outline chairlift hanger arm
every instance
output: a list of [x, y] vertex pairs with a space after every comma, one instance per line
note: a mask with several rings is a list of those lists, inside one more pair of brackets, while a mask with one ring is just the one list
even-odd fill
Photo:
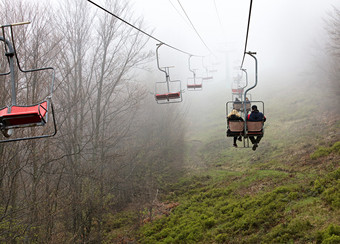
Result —
[[[52, 70], [52, 80], [50, 93], [49, 97], [51, 98], [53, 93], [54, 82], [55, 78], [55, 71], [53, 67], [48, 67], [38, 68], [26, 70], [22, 69], [20, 64], [19, 59], [17, 55], [14, 39], [13, 26], [16, 26], [30, 24], [31, 22], [29, 21], [25, 21], [27, 22], [21, 22], [10, 24], [3, 25], [1, 26], [3, 34], [3, 37], [6, 41], [4, 28], [9, 26], [10, 30], [11, 38], [12, 43], [8, 42], [9, 43], [6, 42], [9, 49], [9, 53], [13, 53], [16, 59], [18, 67], [21, 72], [26, 73], [38, 71], [47, 70]], [[11, 72], [5, 74], [5, 75], [10, 73]]]
[[32, 23], [29, 21], [24, 21], [26, 22], [21, 22], [10, 24], [1, 25], [0, 28], [12, 26], [15, 26], [28, 24]]
[[191, 57], [194, 55], [189, 55], [188, 61], [189, 67], [189, 72], [190, 70], [193, 74], [193, 75], [195, 79], [196, 75], [195, 71], [191, 69], [191, 61], [190, 63]]
[[25, 70], [21, 68], [18, 56], [17, 55], [14, 39], [13, 29], [12, 26], [22, 25], [26, 24], [30, 24], [30, 22], [22, 22], [18, 23], [10, 25], [10, 28], [12, 41], [14, 52], [14, 54], [16, 58], [18, 67], [20, 71], [25, 73], [38, 71], [47, 70], [52, 70], [52, 77], [51, 94], [52, 94], [54, 83], [55, 75], [55, 71], [53, 67], [33, 68], [35, 69], [33, 69]]
[[[250, 51], [245, 54], [247, 54], [254, 58], [255, 62], [255, 84], [251, 87], [246, 90], [244, 94], [244, 98], [248, 97], [247, 96], [248, 91], [249, 91], [256, 87], [258, 82], [258, 68], [257, 59], [254, 55], [257, 53], [255, 52], [250, 52]], [[246, 109], [246, 103], [244, 103], [244, 109]], [[248, 115], [245, 115], [245, 119], [246, 121], [246, 116]]]
[[[13, 58], [14, 52], [14, 51], [13, 47], [10, 42], [6, 39], [4, 37], [0, 36], [0, 41], [3, 41], [5, 43], [6, 51], [6, 55], [8, 58], [9, 63], [11, 63], [10, 60], [10, 56], [12, 56]], [[1, 76], [10, 74], [10, 71], [6, 73], [0, 73], [0, 77]], [[7, 53], [7, 49], [8, 47], [9, 51]]]
[[166, 77], [168, 78], [169, 75], [166, 71], [166, 69], [163, 70], [160, 66], [159, 63], [159, 58], [158, 49], [161, 48], [159, 47], [163, 45], [163, 43], [156, 44], [157, 46], [156, 50], [156, 54], [157, 66], [160, 71], [165, 73]]
[[248, 74], [246, 70], [247, 69], [242, 68], [241, 69], [246, 75], [246, 85], [243, 87], [241, 88], [243, 89], [247, 87], [248, 85]]
[[204, 56], [202, 56], [202, 66], [206, 71], [207, 72], [208, 72], [208, 68], [204, 63]]

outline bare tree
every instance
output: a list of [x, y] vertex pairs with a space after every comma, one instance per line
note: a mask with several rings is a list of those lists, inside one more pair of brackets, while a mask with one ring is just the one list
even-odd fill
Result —
[[326, 22], [326, 29], [329, 36], [329, 40], [327, 48], [328, 50], [328, 54], [330, 55], [331, 59], [330, 63], [328, 67], [328, 75], [332, 90], [336, 96], [336, 99], [339, 100], [340, 92], [340, 82], [339, 84], [340, 76], [340, 39], [340, 11], [337, 7], [333, 7], [333, 12], [329, 14], [329, 18]]

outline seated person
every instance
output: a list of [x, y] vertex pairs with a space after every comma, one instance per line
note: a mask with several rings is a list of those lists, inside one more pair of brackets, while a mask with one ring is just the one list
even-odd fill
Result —
[[[266, 117], [262, 114], [264, 113], [259, 112], [256, 105], [253, 105], [252, 108], [252, 110], [250, 114], [248, 114], [247, 119], [247, 121], [261, 121], [265, 122], [266, 121]], [[255, 151], [258, 146], [258, 144], [262, 138], [262, 135], [258, 135], [256, 138], [253, 136], [249, 136], [249, 138], [251, 141], [253, 145], [252, 150], [254, 150]]]
[[[227, 122], [232, 121], [244, 121], [236, 109], [233, 109], [229, 115], [227, 117]], [[239, 141], [243, 141], [242, 140], [241, 136], [234, 136], [233, 146], [236, 147], [237, 147], [237, 142], [236, 144], [237, 138], [238, 138]]]

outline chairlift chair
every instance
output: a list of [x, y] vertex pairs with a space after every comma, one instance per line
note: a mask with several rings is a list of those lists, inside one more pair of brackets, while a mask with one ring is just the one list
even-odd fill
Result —
[[205, 66], [204, 62], [204, 58], [202, 55], [202, 67], [204, 68], [206, 75], [202, 77], [202, 81], [209, 81], [213, 80], [213, 76], [211, 75], [210, 74], [207, 66]]
[[159, 47], [164, 43], [159, 43], [161, 44], [157, 44], [156, 53], [157, 65], [158, 69], [164, 73], [166, 78], [165, 81], [155, 83], [155, 99], [157, 103], [157, 104], [161, 104], [176, 103], [182, 102], [182, 96], [181, 81], [179, 80], [171, 80], [170, 78], [170, 74], [169, 69], [174, 67], [173, 66], [167, 67], [160, 67], [159, 64], [158, 51]]
[[[250, 98], [248, 101], [244, 101], [242, 98], [248, 98], [250, 94], [246, 93], [256, 87], [258, 82], [257, 75], [257, 60], [253, 52], [247, 52], [248, 55], [252, 56], [255, 60], [255, 84], [244, 92], [244, 94], [239, 102], [235, 102], [235, 100], [227, 102], [226, 105], [226, 115], [228, 116], [232, 109], [235, 109], [239, 111], [244, 121], [228, 121], [227, 126], [227, 132], [227, 137], [243, 136], [243, 148], [250, 148], [249, 137], [252, 136], [264, 136], [264, 121], [247, 121], [247, 116], [250, 110], [251, 105], [257, 105], [260, 111], [264, 114], [264, 105], [263, 101], [252, 101]], [[246, 86], [241, 89], [245, 89], [248, 84], [248, 79]]]
[[[9, 105], [3, 106], [0, 110], [0, 129], [2, 133], [7, 139], [0, 139], [0, 143], [34, 139], [47, 138], [55, 135], [57, 131], [52, 100], [53, 89], [55, 73], [52, 67], [39, 68], [27, 70], [23, 70], [20, 65], [15, 46], [13, 31], [12, 27], [20, 25], [29, 24], [30, 22], [19, 23], [0, 26], [2, 30], [2, 36], [0, 36], [0, 41], [4, 42], [5, 50], [5, 56], [7, 57], [10, 71], [6, 73], [0, 73], [0, 76], [5, 76], [10, 75], [11, 89], [11, 101]], [[18, 93], [17, 88], [17, 82], [16, 80], [18, 76], [14, 67], [14, 58], [16, 59], [18, 70], [19, 71], [26, 74], [35, 72], [46, 71], [52, 71], [49, 94], [41, 101], [37, 103], [28, 105], [27, 104], [21, 105], [17, 105], [17, 97]], [[52, 115], [53, 131], [47, 134], [42, 129], [42, 134], [34, 136], [32, 135], [23, 137], [19, 136], [13, 138], [13, 136], [15, 129], [40, 126], [44, 126], [48, 123], [50, 111]], [[5, 28], [9, 28], [11, 40], [6, 39], [5, 33]]]
[[193, 73], [193, 77], [189, 77], [187, 81], [187, 90], [190, 91], [201, 91], [203, 89], [202, 78], [200, 77], [196, 77], [196, 70], [191, 69], [191, 62], [190, 62], [192, 55], [190, 55], [188, 61], [189, 67], [189, 71]]
[[[246, 108], [247, 113], [243, 113], [244, 109], [239, 109], [235, 108], [235, 102], [233, 101], [228, 101], [226, 104], [226, 115], [227, 115], [234, 109], [238, 110], [239, 111], [241, 116], [244, 120], [245, 121], [228, 121], [227, 126], [227, 134], [226, 132], [227, 137], [242, 136], [243, 138], [243, 147], [246, 148], [250, 147], [249, 138], [249, 136], [255, 136], [264, 135], [264, 125], [263, 121], [247, 121], [246, 116], [247, 118], [248, 112]], [[263, 101], [249, 101], [249, 104], [256, 105], [263, 114], [264, 114], [264, 105]], [[243, 107], [245, 105], [248, 106], [247, 104], [243, 103], [242, 104]]]
[[199, 91], [203, 89], [202, 78], [193, 77], [189, 77], [191, 78], [188, 78], [187, 89], [189, 91]]

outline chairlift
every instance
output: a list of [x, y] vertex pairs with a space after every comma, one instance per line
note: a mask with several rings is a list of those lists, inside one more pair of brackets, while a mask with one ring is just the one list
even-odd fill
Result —
[[191, 62], [190, 62], [192, 55], [190, 55], [188, 60], [189, 66], [189, 72], [190, 70], [193, 74], [193, 77], [188, 78], [187, 83], [187, 90], [190, 91], [201, 91], [203, 87], [202, 80], [202, 78], [200, 77], [196, 77], [196, 71], [192, 69], [191, 68]]
[[206, 76], [202, 77], [203, 82], [204, 81], [208, 81], [213, 79], [213, 76], [209, 74], [209, 71], [207, 66], [205, 66], [204, 62], [204, 58], [202, 55], [202, 66], [205, 70], [206, 74]]
[[157, 44], [156, 52], [157, 66], [159, 70], [165, 73], [166, 81], [156, 82], [155, 87], [155, 99], [158, 104], [160, 104], [177, 103], [182, 102], [182, 98], [181, 81], [179, 80], [171, 80], [170, 78], [170, 74], [169, 69], [174, 67], [175, 66], [165, 67], [160, 67], [159, 64], [158, 50], [159, 48], [163, 43], [159, 43], [161, 44]]
[[[253, 136], [264, 135], [264, 127], [263, 129], [264, 124], [263, 121], [247, 121], [248, 109], [246, 109], [246, 113], [243, 113], [244, 109], [239, 109], [235, 108], [235, 103], [234, 101], [230, 101], [226, 103], [226, 115], [227, 115], [234, 109], [238, 110], [243, 118], [245, 120], [243, 121], [228, 121], [227, 126], [227, 137], [242, 136], [243, 138], [243, 147], [247, 148], [250, 147], [249, 138], [249, 136]], [[256, 105], [257, 105], [259, 111], [265, 114], [264, 109], [264, 103], [261, 101], [249, 101], [249, 104]]]
[[[264, 136], [264, 121], [247, 121], [247, 116], [250, 110], [250, 105], [256, 105], [263, 114], [265, 114], [264, 109], [264, 105], [263, 101], [252, 101], [251, 99], [248, 101], [241, 101], [236, 104], [234, 100], [226, 103], [226, 111], [227, 117], [231, 110], [235, 109], [239, 111], [244, 121], [228, 121], [227, 126], [227, 137], [239, 137], [239, 136], [243, 137], [243, 148], [250, 148], [249, 137], [256, 136]], [[256, 87], [258, 80], [257, 73], [258, 75], [257, 60], [255, 56], [253, 55], [257, 54], [252, 52], [247, 52], [247, 54], [254, 58], [255, 62], [255, 84], [244, 92], [243, 98], [247, 98], [250, 94], [246, 95], [249, 91]], [[246, 85], [244, 88], [248, 85], [248, 81]]]
[[214, 69], [209, 70], [210, 73], [214, 73], [218, 72], [218, 70], [213, 68]]
[[239, 96], [240, 99], [242, 99], [242, 95], [244, 91], [244, 87], [241, 86], [242, 75], [239, 74], [239, 73], [233, 78], [232, 89], [232, 94], [235, 95]]
[[250, 101], [252, 100], [251, 95], [252, 94], [248, 94], [247, 97], [243, 97], [243, 94], [244, 90], [248, 85], [248, 75], [246, 69], [240, 69], [245, 73], [246, 81], [246, 82], [244, 86], [242, 88], [240, 85], [242, 77], [242, 76], [239, 75], [233, 80], [237, 82], [236, 83], [238, 88], [236, 89], [232, 89], [232, 101], [234, 101], [233, 106], [233, 108], [239, 111], [243, 112], [244, 110], [244, 102], [246, 106], [246, 112], [249, 112], [251, 107], [251, 105]]
[[[0, 76], [5, 76], [10, 75], [11, 89], [11, 101], [9, 105], [3, 106], [0, 110], [0, 129], [3, 135], [7, 138], [12, 137], [17, 128], [26, 128], [30, 127], [43, 126], [47, 125], [49, 117], [50, 111], [52, 115], [53, 131], [48, 134], [42, 130], [41, 131], [42, 135], [21, 137], [19, 136], [9, 139], [4, 139], [0, 140], [0, 143], [18, 141], [51, 137], [57, 133], [56, 123], [52, 101], [53, 88], [55, 76], [54, 68], [50, 67], [30, 69], [31, 70], [24, 70], [21, 68], [15, 46], [13, 31], [13, 26], [17, 26], [21, 25], [30, 24], [30, 22], [23, 22], [19, 23], [4, 25], [0, 26], [2, 30], [2, 36], [0, 36], [0, 41], [4, 42], [5, 52], [9, 65], [10, 72], [4, 73], [0, 73]], [[18, 74], [15, 69], [14, 58], [16, 59], [18, 70], [19, 71], [25, 74], [48, 70], [52, 73], [51, 77], [49, 94], [41, 101], [37, 103], [28, 105], [27, 104], [21, 105], [17, 105], [17, 84]], [[5, 28], [9, 28], [10, 34], [10, 40], [5, 37]]]

